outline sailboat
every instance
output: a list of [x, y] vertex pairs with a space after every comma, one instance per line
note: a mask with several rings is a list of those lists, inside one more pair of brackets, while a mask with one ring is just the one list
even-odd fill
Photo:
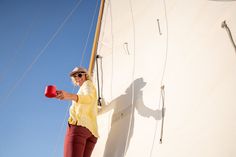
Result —
[[98, 120], [100, 137], [93, 153], [93, 157], [183, 157], [236, 157], [235, 143], [236, 139], [236, 80], [236, 51], [234, 39], [236, 34], [236, 1], [231, 0], [114, 0], [101, 0], [101, 4], [89, 70], [97, 87], [100, 105]]

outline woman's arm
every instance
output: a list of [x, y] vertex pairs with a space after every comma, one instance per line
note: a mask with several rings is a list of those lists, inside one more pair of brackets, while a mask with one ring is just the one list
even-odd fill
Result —
[[78, 102], [78, 95], [77, 94], [69, 93], [63, 90], [57, 90], [56, 93], [57, 91], [57, 96], [55, 98], [62, 100], [72, 100], [76, 102]]

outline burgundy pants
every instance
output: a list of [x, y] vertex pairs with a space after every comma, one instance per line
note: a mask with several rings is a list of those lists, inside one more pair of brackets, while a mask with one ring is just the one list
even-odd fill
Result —
[[86, 128], [81, 126], [71, 125], [69, 124], [67, 128], [64, 145], [64, 157], [90, 157], [97, 141], [97, 138]]

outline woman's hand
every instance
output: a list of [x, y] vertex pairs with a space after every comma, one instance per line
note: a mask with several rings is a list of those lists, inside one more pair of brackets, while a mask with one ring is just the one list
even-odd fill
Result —
[[55, 98], [62, 100], [72, 100], [77, 102], [78, 100], [78, 96], [75, 94], [69, 93], [63, 90], [58, 90], [56, 91], [57, 95]]
[[57, 90], [56, 92], [57, 94], [56, 98], [62, 100], [66, 99], [67, 92], [62, 90]]

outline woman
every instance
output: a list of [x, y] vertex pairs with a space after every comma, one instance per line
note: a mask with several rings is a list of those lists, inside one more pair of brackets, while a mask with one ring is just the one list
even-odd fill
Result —
[[98, 136], [97, 121], [97, 96], [96, 89], [93, 84], [86, 69], [82, 67], [75, 67], [70, 74], [72, 81], [76, 86], [81, 86], [77, 94], [73, 94], [62, 90], [58, 90], [56, 98], [62, 100], [72, 100], [72, 104], [70, 108], [70, 115], [68, 121], [68, 125], [65, 138], [64, 147], [64, 157], [90, 157], [97, 141]]

